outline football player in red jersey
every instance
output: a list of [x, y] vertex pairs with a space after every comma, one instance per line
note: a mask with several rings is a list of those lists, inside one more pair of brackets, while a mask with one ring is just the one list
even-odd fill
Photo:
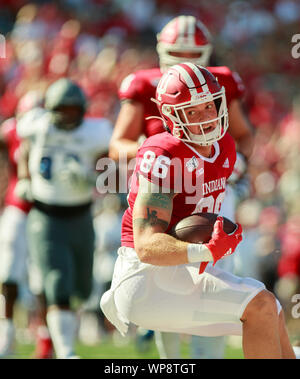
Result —
[[253, 144], [252, 131], [242, 111], [241, 98], [244, 92], [244, 86], [238, 74], [225, 66], [215, 67], [207, 67], [212, 49], [210, 33], [204, 25], [193, 16], [179, 16], [169, 22], [158, 35], [157, 49], [160, 61], [160, 67], [152, 69], [138, 71], [126, 77], [121, 84], [119, 95], [122, 104], [110, 145], [110, 157], [116, 160], [119, 158], [119, 152], [126, 153], [129, 160], [135, 158], [138, 145], [138, 139], [142, 134], [147, 137], [163, 131], [163, 125], [160, 121], [153, 119], [147, 120], [148, 116], [159, 115], [158, 110], [151, 100], [155, 95], [156, 87], [164, 71], [172, 65], [187, 61], [198, 64], [208, 68], [218, 80], [220, 84], [225, 87], [230, 122], [229, 127], [230, 133], [238, 144], [240, 152], [247, 158], [251, 153]]
[[217, 336], [234, 334], [243, 335], [243, 349], [245, 358], [295, 358], [287, 333], [281, 306], [273, 294], [266, 290], [264, 284], [254, 279], [237, 277], [215, 266], [217, 261], [233, 253], [242, 238], [242, 230], [240, 224], [231, 236], [224, 233], [222, 216], [217, 218], [211, 240], [205, 244], [189, 243], [178, 240], [168, 233], [175, 223], [195, 212], [206, 211], [218, 213], [224, 196], [226, 179], [232, 174], [236, 156], [234, 139], [227, 133], [228, 122], [225, 93], [211, 73], [203, 67], [189, 62], [173, 66], [163, 75], [157, 87], [156, 100], [167, 131], [148, 138], [139, 149], [128, 200], [129, 206], [124, 214], [122, 222], [122, 245], [119, 249], [111, 289], [100, 298], [102, 311], [124, 336], [130, 322], [148, 329], [196, 335]]
[[[173, 64], [177, 64], [187, 60], [205, 67], [209, 65], [209, 61], [212, 50], [212, 37], [206, 27], [193, 16], [186, 16], [182, 15], [171, 20], [157, 36], [157, 50], [160, 62], [160, 67], [151, 69], [138, 71], [125, 78], [119, 90], [119, 96], [122, 103], [119, 115], [116, 122], [110, 145], [110, 157], [117, 161], [120, 154], [124, 154], [128, 160], [135, 158], [141, 136], [147, 137], [164, 131], [163, 123], [157, 118], [147, 118], [151, 116], [160, 116], [157, 107], [151, 100], [155, 95], [157, 85], [164, 71]], [[251, 128], [242, 110], [241, 99], [244, 92], [244, 86], [238, 74], [225, 66], [207, 68], [218, 80], [219, 84], [225, 87], [229, 119], [229, 132], [236, 141], [238, 153], [234, 171], [229, 180], [229, 184], [226, 193], [226, 199], [223, 203], [222, 214], [230, 219], [234, 220], [234, 213], [237, 194], [241, 197], [248, 195], [248, 184], [246, 175], [247, 161], [251, 154], [253, 145], [253, 136]], [[225, 342], [224, 338], [211, 339], [192, 337], [192, 358], [203, 357], [222, 358], [224, 354]], [[175, 341], [175, 336], [157, 333], [156, 336], [158, 349], [162, 358], [179, 358], [179, 340]], [[233, 271], [233, 259], [222, 262], [218, 265], [226, 265], [226, 270]]]
[[0, 256], [1, 260], [0, 271], [0, 281], [2, 284], [2, 294], [4, 301], [4, 316], [0, 323], [0, 334], [1, 338], [0, 347], [0, 357], [4, 357], [13, 353], [13, 344], [15, 336], [15, 330], [13, 321], [14, 305], [18, 295], [18, 285], [25, 279], [26, 265], [25, 260], [27, 255], [25, 234], [26, 226], [26, 220], [30, 207], [30, 203], [23, 201], [16, 196], [14, 191], [17, 181], [17, 163], [16, 163], [20, 141], [16, 133], [16, 118], [11, 118], [3, 122], [0, 129], [1, 150], [6, 151], [9, 163], [9, 172], [8, 185], [5, 195], [4, 209], [1, 216], [0, 233], [0, 239], [1, 249]]
[[[15, 328], [13, 320], [14, 314], [14, 308], [18, 295], [20, 286], [25, 283], [27, 271], [27, 252], [26, 229], [27, 216], [31, 208], [31, 203], [19, 197], [16, 193], [16, 188], [18, 180], [17, 173], [18, 169], [17, 164], [20, 154], [20, 139], [17, 134], [16, 128], [17, 120], [20, 116], [32, 108], [41, 104], [42, 96], [38, 91], [29, 91], [19, 100], [16, 112], [16, 117], [12, 117], [4, 121], [0, 128], [0, 139], [1, 149], [6, 151], [9, 164], [9, 177], [8, 186], [6, 191], [4, 209], [1, 217], [0, 232], [0, 243], [1, 247], [0, 254], [1, 263], [0, 268], [0, 281], [2, 284], [2, 294], [4, 298], [4, 317], [0, 322], [0, 357], [5, 357], [14, 353]], [[38, 326], [37, 333], [35, 358], [48, 358], [52, 357], [52, 343], [45, 325]], [[35, 287], [37, 287], [38, 280], [36, 271], [34, 271], [35, 283]], [[33, 271], [32, 271], [29, 276], [32, 277]], [[38, 316], [38, 321], [42, 318]]]

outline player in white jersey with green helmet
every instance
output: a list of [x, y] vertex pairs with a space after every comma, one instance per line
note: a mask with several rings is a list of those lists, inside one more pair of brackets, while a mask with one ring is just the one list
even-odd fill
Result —
[[32, 200], [34, 205], [28, 216], [28, 247], [32, 259], [38, 266], [42, 275], [42, 283], [47, 305], [47, 322], [54, 346], [57, 358], [71, 358], [75, 356], [74, 347], [76, 332], [76, 315], [70, 304], [73, 295], [85, 301], [91, 293], [93, 277], [94, 231], [91, 210], [91, 206], [96, 179], [95, 170], [97, 160], [107, 152], [112, 130], [110, 122], [105, 119], [84, 119], [86, 108], [86, 99], [80, 87], [69, 79], [63, 78], [53, 83], [48, 89], [45, 96], [45, 107], [31, 110], [18, 122], [17, 129], [19, 135], [23, 140], [23, 152], [19, 167], [19, 181], [17, 187], [19, 195]]

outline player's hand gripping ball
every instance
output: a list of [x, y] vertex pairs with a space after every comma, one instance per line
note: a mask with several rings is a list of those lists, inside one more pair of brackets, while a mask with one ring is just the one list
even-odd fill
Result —
[[[196, 213], [178, 222], [172, 229], [171, 234], [176, 238], [183, 241], [191, 243], [204, 243], [211, 252], [214, 264], [220, 259], [227, 255], [231, 255], [235, 250], [237, 246], [242, 240], [242, 229], [240, 224], [236, 224], [224, 217], [220, 217], [216, 214], [210, 213]], [[200, 266], [200, 274], [204, 271], [208, 263], [209, 262], [202, 262]]]
[[[217, 219], [218, 215], [213, 213], [197, 213], [183, 219], [176, 224], [172, 229], [171, 234], [176, 238], [183, 241], [191, 243], [207, 243], [211, 238], [213, 231], [214, 225]], [[223, 230], [228, 234], [233, 233], [238, 226], [227, 218], [223, 217]]]

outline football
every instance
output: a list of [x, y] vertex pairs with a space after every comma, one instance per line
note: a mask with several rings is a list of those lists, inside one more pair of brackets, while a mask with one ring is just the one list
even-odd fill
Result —
[[[193, 243], [207, 243], [210, 239], [213, 232], [213, 227], [218, 215], [213, 213], [197, 213], [183, 219], [176, 224], [171, 230], [170, 234], [176, 238], [182, 241]], [[223, 217], [223, 230], [228, 234], [234, 232], [237, 226], [236, 224], [231, 221], [227, 218]]]

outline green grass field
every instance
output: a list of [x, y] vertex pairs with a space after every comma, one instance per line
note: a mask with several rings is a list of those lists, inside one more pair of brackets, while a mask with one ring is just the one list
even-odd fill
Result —
[[[94, 346], [89, 346], [82, 343], [78, 342], [76, 346], [76, 353], [83, 359], [157, 359], [159, 358], [154, 341], [151, 341], [148, 351], [142, 353], [137, 350], [133, 340], [122, 346], [117, 346], [110, 338]], [[17, 359], [32, 359], [34, 348], [34, 344], [22, 344], [18, 343], [16, 350], [16, 354], [10, 358]], [[225, 358], [228, 359], [243, 359], [243, 354], [241, 348], [228, 345], [227, 344]], [[182, 358], [189, 358], [189, 345], [187, 341], [182, 341]]]
[[[118, 332], [107, 334], [103, 334], [103, 330], [99, 335], [99, 324], [94, 313], [85, 313], [91, 317], [86, 318], [81, 316], [81, 322], [85, 320], [83, 330], [88, 331], [88, 336], [94, 338], [94, 344], [83, 343], [82, 340], [77, 342], [75, 352], [81, 359], [159, 359], [159, 355], [155, 343], [154, 339], [151, 340], [146, 351], [142, 352], [138, 351], [135, 342], [135, 338], [136, 332], [135, 327], [131, 328], [129, 333], [131, 337], [123, 338]], [[28, 315], [26, 310], [21, 304], [17, 304], [15, 315], [15, 325], [17, 329], [17, 339], [14, 356], [7, 357], [11, 359], [33, 359], [35, 347], [33, 334], [27, 329], [28, 323]], [[241, 347], [241, 339], [238, 337], [228, 337], [225, 355], [225, 359], [243, 359], [243, 353]], [[189, 345], [190, 337], [184, 334], [181, 338], [181, 355], [184, 360], [190, 358]]]

